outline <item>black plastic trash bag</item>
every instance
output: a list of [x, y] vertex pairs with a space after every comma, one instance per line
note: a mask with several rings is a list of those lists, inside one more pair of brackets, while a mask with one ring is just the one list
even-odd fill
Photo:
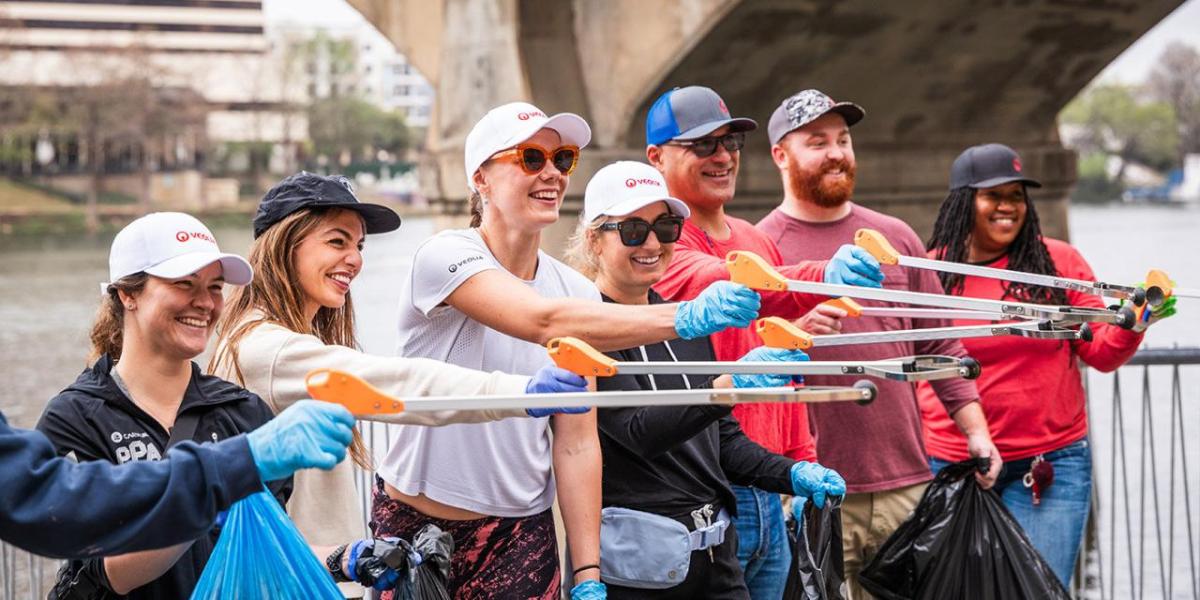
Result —
[[972, 475], [978, 469], [987, 467], [986, 459], [972, 459], [947, 466], [934, 478], [911, 517], [896, 530], [860, 574], [859, 581], [868, 592], [883, 600], [948, 600], [1069, 599], [1068, 593], [1049, 566], [1034, 548], [1021, 527], [994, 491], [980, 489]]
[[446, 583], [449, 575], [450, 561], [454, 545], [452, 536], [429, 523], [418, 532], [411, 547], [413, 552], [410, 556], [407, 572], [397, 569], [401, 574], [401, 578], [395, 587], [394, 600], [451, 600]]
[[191, 596], [192, 600], [300, 598], [322, 600], [342, 600], [342, 596], [324, 566], [316, 557], [274, 497], [264, 490], [234, 503], [230, 509], [219, 539]]
[[789, 522], [788, 534], [792, 552], [792, 563], [782, 600], [844, 600], [841, 589], [844, 579], [841, 514], [840, 509], [842, 497], [831, 496], [826, 499], [825, 507], [819, 509], [811, 502], [807, 502], [803, 509], [803, 535], [798, 532], [799, 524], [793, 520]]

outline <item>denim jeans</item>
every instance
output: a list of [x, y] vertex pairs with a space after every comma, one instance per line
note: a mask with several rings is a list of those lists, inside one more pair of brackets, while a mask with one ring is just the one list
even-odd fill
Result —
[[791, 552], [786, 533], [782, 504], [779, 495], [754, 488], [734, 485], [733, 489], [737, 500], [737, 516], [735, 523], [738, 539], [738, 560], [744, 573], [746, 584], [752, 600], [777, 600], [782, 597], [791, 563]]
[[[1031, 469], [1033, 457], [1004, 463], [995, 487], [1009, 510], [1022, 526], [1034, 546], [1051, 567], [1064, 586], [1069, 586], [1082, 539], [1089, 509], [1092, 483], [1090, 446], [1088, 440], [1084, 439], [1044, 455], [1054, 468], [1054, 480], [1049, 489], [1042, 492], [1040, 505], [1033, 506], [1031, 490], [1023, 486], [1022, 479]], [[949, 463], [932, 457], [930, 463], [934, 474]]]

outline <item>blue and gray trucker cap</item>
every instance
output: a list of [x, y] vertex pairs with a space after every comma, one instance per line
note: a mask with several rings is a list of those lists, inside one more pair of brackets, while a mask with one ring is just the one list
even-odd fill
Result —
[[659, 97], [650, 108], [646, 122], [647, 145], [660, 145], [672, 140], [691, 140], [703, 137], [728, 124], [731, 132], [756, 130], [758, 124], [750, 118], [733, 118], [721, 97], [712, 89], [701, 86], [690, 86], [670, 90]]

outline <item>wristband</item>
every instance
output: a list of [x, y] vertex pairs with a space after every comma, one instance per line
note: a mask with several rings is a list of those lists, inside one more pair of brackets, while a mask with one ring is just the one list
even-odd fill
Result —
[[589, 564], [580, 567], [573, 570], [573, 575], [578, 575], [582, 571], [591, 569], [595, 569], [600, 570], [600, 564]]

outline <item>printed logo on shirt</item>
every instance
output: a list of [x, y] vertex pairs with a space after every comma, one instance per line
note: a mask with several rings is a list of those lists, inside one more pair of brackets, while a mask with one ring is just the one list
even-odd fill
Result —
[[483, 260], [485, 258], [481, 255], [475, 255], [462, 260], [456, 263], [449, 265], [448, 270], [451, 273], [455, 273], [459, 268], [472, 262]]
[[123, 441], [128, 441], [132, 439], [144, 439], [149, 437], [149, 434], [142, 432], [138, 432], [122, 433], [115, 431], [110, 435], [110, 439], [115, 443], [120, 443]]
[[122, 464], [127, 462], [146, 461], [157, 461], [162, 459], [161, 453], [156, 445], [151, 441], [144, 441], [140, 440], [134, 440], [125, 446], [118, 446], [115, 450], [118, 464]]

